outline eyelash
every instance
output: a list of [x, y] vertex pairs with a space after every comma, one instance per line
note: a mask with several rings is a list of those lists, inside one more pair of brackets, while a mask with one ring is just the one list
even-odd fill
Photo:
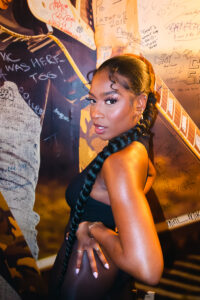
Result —
[[[117, 101], [117, 99], [115, 98], [109, 98], [105, 100], [105, 103], [109, 105], [115, 104]], [[96, 103], [96, 100], [95, 100], [91, 98], [86, 98], [87, 101], [91, 103], [89, 104], [92, 104]], [[110, 101], [110, 103], [109, 104], [106, 102]]]
[[106, 99], [105, 102], [111, 101], [110, 102], [110, 104], [106, 103], [109, 105], [115, 104], [117, 101], [117, 99], [115, 98], [108, 98], [110, 99]]
[[96, 101], [94, 99], [90, 98], [86, 98], [87, 101], [91, 104], [93, 104], [92, 101]]

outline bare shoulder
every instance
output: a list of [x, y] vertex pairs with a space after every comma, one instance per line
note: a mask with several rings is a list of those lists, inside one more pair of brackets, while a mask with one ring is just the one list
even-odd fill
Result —
[[148, 164], [148, 155], [147, 151], [145, 147], [142, 143], [135, 141], [130, 144], [130, 145], [123, 149], [115, 153], [110, 155], [105, 161], [103, 165], [102, 171], [107, 173], [108, 172], [119, 172], [119, 171], [123, 172], [123, 170], [126, 172], [133, 169], [138, 169], [146, 167]]

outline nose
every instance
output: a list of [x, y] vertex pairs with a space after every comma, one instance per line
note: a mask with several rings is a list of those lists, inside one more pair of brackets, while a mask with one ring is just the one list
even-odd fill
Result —
[[90, 114], [92, 119], [94, 119], [103, 118], [104, 116], [103, 108], [100, 106], [102, 105], [100, 105], [96, 103], [97, 104], [91, 105], [90, 110]]

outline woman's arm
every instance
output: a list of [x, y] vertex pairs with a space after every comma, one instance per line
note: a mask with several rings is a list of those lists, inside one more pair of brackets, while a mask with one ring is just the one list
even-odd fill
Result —
[[118, 230], [118, 234], [98, 223], [90, 227], [91, 233], [94, 237], [106, 251], [114, 263], [121, 269], [132, 275], [132, 276], [149, 284], [157, 284], [163, 271], [163, 260], [161, 248], [149, 206], [145, 197], [144, 190], [146, 179], [148, 160], [148, 156], [145, 147], [136, 141], [128, 147], [121, 151], [110, 156], [104, 163], [102, 171], [104, 180], [107, 187], [114, 217]]

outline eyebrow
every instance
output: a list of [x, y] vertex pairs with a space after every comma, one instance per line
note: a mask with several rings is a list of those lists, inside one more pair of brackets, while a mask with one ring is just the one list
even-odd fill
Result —
[[[118, 91], [116, 90], [111, 91], [105, 92], [100, 95], [105, 96], [118, 93]], [[88, 94], [94, 97], [96, 96], [92, 93], [90, 92], [89, 92]]]

